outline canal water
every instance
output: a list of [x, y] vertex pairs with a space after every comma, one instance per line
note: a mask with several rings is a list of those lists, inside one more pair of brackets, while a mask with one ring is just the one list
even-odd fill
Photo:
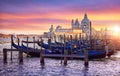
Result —
[[14, 57], [13, 55], [13, 60], [11, 63], [10, 58], [10, 53], [8, 53], [8, 62], [7, 64], [3, 64], [3, 52], [2, 54], [3, 48], [10, 48], [10, 44], [8, 43], [6, 44], [0, 44], [0, 76], [120, 76], [120, 51], [119, 51], [114, 55], [110, 58], [101, 59], [91, 60], [89, 62], [89, 67], [87, 68], [84, 67], [84, 61], [82, 60], [70, 60], [68, 61], [68, 65], [66, 66], [65, 67], [62, 63], [61, 65], [61, 61], [57, 59], [45, 58], [45, 65], [43, 66], [40, 65], [40, 60], [39, 56], [38, 58], [34, 58], [26, 57], [24, 54], [24, 60], [23, 64], [19, 64], [18, 57], [18, 53], [16, 52], [13, 53]]

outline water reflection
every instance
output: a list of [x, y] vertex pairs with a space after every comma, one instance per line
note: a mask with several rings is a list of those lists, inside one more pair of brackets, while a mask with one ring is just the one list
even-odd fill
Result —
[[89, 68], [90, 67], [84, 67], [83, 70], [83, 75], [85, 76], [89, 76], [88, 72]]
[[66, 76], [67, 68], [66, 70], [66, 65], [64, 66], [60, 66], [62, 67], [60, 73], [61, 71], [61, 75]]
[[[66, 66], [65, 67], [62, 63], [61, 65], [61, 60], [46, 58], [45, 59], [45, 65], [41, 65], [40, 62], [40, 58], [33, 58], [27, 57], [29, 58], [24, 57], [24, 61], [23, 64], [19, 64], [17, 53], [12, 53], [14, 54], [12, 63], [10, 60], [10, 53], [8, 56], [8, 62], [7, 64], [3, 64], [3, 55], [1, 51], [0, 53], [0, 76], [98, 76], [96, 75], [101, 76], [119, 76], [120, 74], [120, 59], [118, 58], [109, 58], [102, 60], [94, 60], [89, 62], [89, 67], [84, 67], [84, 61], [82, 60], [68, 60], [68, 65]], [[119, 55], [120, 57], [120, 53], [118, 53]]]
[[18, 75], [21, 76], [23, 75], [23, 71], [24, 67], [23, 65], [19, 65], [18, 68], [19, 72], [18, 70]]
[[45, 64], [40, 64], [42, 70], [45, 69]]

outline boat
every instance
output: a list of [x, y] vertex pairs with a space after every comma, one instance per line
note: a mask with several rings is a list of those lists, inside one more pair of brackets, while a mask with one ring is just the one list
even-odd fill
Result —
[[[15, 44], [13, 44], [14, 47], [18, 49], [19, 48], [27, 51], [22, 51], [27, 54], [28, 54], [33, 57], [39, 57], [40, 55], [40, 50], [31, 48], [32, 47], [28, 47], [23, 44], [20, 46], [19, 46]], [[106, 56], [106, 51], [104, 50], [90, 50], [89, 49], [88, 54], [89, 59], [100, 58], [105, 58]], [[56, 50], [53, 51], [53, 50], [48, 49], [44, 49], [46, 55], [47, 54], [61, 54], [61, 52]], [[80, 49], [77, 54], [74, 52], [72, 53], [75, 55], [85, 56], [84, 55], [84, 51], [80, 51]], [[108, 52], [109, 56], [113, 54], [112, 51], [109, 53]], [[83, 59], [82, 57], [81, 59]], [[31, 52], [31, 50], [32, 50], [32, 51]], [[68, 50], [67, 49], [67, 51], [68, 51]]]
[[39, 42], [37, 43], [38, 45], [39, 46], [46, 49], [56, 50], [56, 49], [64, 51], [64, 50], [68, 50], [71, 51], [69, 50], [76, 51], [77, 49], [82, 50], [85, 48], [89, 48], [90, 46], [84, 43], [83, 44], [79, 43], [75, 43], [71, 42], [73, 43], [69, 42], [65, 42], [65, 45], [64, 43], [56, 42], [60, 44], [52, 43], [46, 43], [37, 41]]
[[[65, 46], [59, 46], [51, 45], [51, 46], [48, 44], [44, 44], [43, 42], [41, 46], [41, 43], [37, 43], [43, 48], [45, 49], [43, 50], [45, 53], [46, 54], [61, 54], [59, 55], [64, 54], [64, 51], [68, 51], [68, 52], [69, 56], [71, 54], [69, 52], [72, 51], [73, 53], [72, 54], [82, 56], [84, 56], [84, 52], [83, 49], [87, 48], [85, 47], [81, 50], [82, 49], [78, 49], [78, 50], [77, 52], [75, 48], [71, 48], [73, 49], [71, 50], [70, 46], [65, 47], [67, 46], [63, 47]], [[16, 48], [17, 49], [22, 49], [19, 51], [21, 51], [33, 57], [39, 57], [40, 55], [40, 49], [36, 49], [29, 47], [25, 46], [22, 42], [22, 44], [23, 45], [19, 46], [12, 41], [12, 46]], [[104, 50], [88, 50], [88, 55], [89, 59], [98, 58], [105, 58], [106, 56], [106, 51]], [[109, 51], [108, 55], [110, 56], [114, 53], [112, 51]], [[53, 49], [48, 48], [50, 47]]]
[[[32, 57], [39, 57], [40, 55], [40, 49], [35, 48], [37, 49], [35, 49], [30, 47], [25, 46], [22, 42], [22, 45], [20, 46], [18, 45], [13, 42], [12, 41], [12, 46], [17, 49], [22, 49], [19, 51], [21, 51], [31, 56]], [[45, 54], [60, 54], [60, 52], [56, 51], [52, 51], [48, 49], [41, 49], [43, 50]]]
[[[83, 49], [88, 48], [90, 48], [90, 45], [85, 44], [85, 43], [80, 46], [81, 45], [78, 46], [79, 45], [75, 45], [77, 46], [79, 47], [75, 47], [72, 45], [70, 45], [66, 47], [67, 46], [59, 46], [51, 45], [43, 43], [40, 43], [39, 41], [38, 45], [46, 49], [50, 49], [50, 47], [53, 51], [55, 49], [62, 50], [62, 51], [64, 55], [64, 49], [68, 51], [69, 53], [72, 49], [73, 54], [79, 53], [77, 54], [80, 55], [84, 55]], [[89, 51], [88, 49], [88, 54], [89, 58], [105, 58], [106, 56], [106, 51], [104, 49], [100, 49], [94, 50], [95, 49], [90, 49]], [[107, 55], [109, 57], [114, 54], [114, 51], [110, 50], [109, 51]], [[62, 45], [64, 45], [63, 43]], [[52, 44], [53, 44], [53, 43], [52, 42]]]
[[[36, 49], [29, 47], [24, 46], [23, 44], [20, 46], [16, 45], [18, 44], [12, 43], [12, 46], [17, 49], [22, 49], [19, 51], [21, 51], [27, 54], [32, 57], [39, 57], [40, 55], [40, 49]], [[53, 53], [49, 50], [46, 49], [44, 50], [45, 54], [51, 54]]]

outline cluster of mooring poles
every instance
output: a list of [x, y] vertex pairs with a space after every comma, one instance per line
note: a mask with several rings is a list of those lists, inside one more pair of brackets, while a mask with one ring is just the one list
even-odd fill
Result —
[[20, 52], [19, 53], [18, 57], [19, 61], [19, 63], [23, 63], [23, 51], [20, 51], [23, 49], [20, 49], [19, 45], [20, 47], [20, 42], [19, 38], [17, 38], [18, 44], [18, 48], [17, 49], [13, 49], [13, 45], [12, 47], [13, 41], [13, 34], [11, 37], [11, 49], [4, 48], [3, 51], [3, 62], [6, 63], [7, 63], [7, 52], [10, 52], [11, 53], [10, 58], [11, 62], [13, 59], [12, 55], [13, 57], [13, 53], [11, 52], [16, 51]]
[[[82, 56], [78, 55], [78, 50], [77, 46], [73, 46], [77, 48], [76, 52], [77, 50], [77, 54], [73, 54], [72, 48], [71, 47], [70, 54], [67, 52], [70, 50], [65, 49], [66, 43], [66, 39], [67, 41], [65, 33], [64, 36], [62, 36], [60, 34], [59, 38], [60, 36], [60, 41], [62, 44], [62, 37], [63, 37], [63, 40], [64, 44], [62, 45], [56, 45], [55, 43], [55, 46], [62, 46], [60, 47], [64, 46], [64, 52], [63, 54], [61, 49], [60, 52], [61, 50], [61, 54], [45, 54], [45, 53], [42, 48], [41, 46], [40, 57], [40, 62], [43, 66], [45, 63], [44, 57], [45, 59], [45, 57], [49, 57], [60, 58], [61, 60], [61, 65], [62, 63], [62, 58], [64, 60], [63, 64], [66, 65], [67, 65], [68, 58], [72, 58], [70, 59], [75, 58], [84, 58], [84, 66], [88, 67], [89, 63], [88, 53], [88, 49], [86, 48], [82, 51], [84, 51], [84, 56]], [[70, 41], [72, 45], [72, 41], [73, 39], [71, 34], [69, 39], [68, 37], [68, 42], [70, 39]], [[48, 40], [48, 44], [50, 44], [52, 40], [51, 39], [53, 38], [49, 38]], [[78, 38], [77, 34], [75, 37], [75, 41], [77, 42]], [[54, 38], [55, 41], [53, 42], [56, 42], [56, 35]], [[81, 37], [81, 33], [79, 36], [79, 40]], [[43, 42], [43, 40], [41, 37], [41, 42]], [[80, 44], [79, 46], [81, 46]], [[50, 46], [51, 48], [51, 45]], [[50, 48], [50, 50], [51, 50], [51, 49]]]
[[[77, 54], [73, 54], [72, 48], [70, 51], [70, 54], [69, 54], [67, 49], [65, 48], [66, 44], [66, 39], [67, 41], [66, 37], [67, 38], [65, 34], [64, 34], [63, 38], [64, 44], [63, 45], [59, 45], [55, 44], [55, 46], [59, 46], [63, 47], [64, 45], [64, 52], [63, 54], [61, 49], [60, 52], [61, 50], [61, 54], [45, 54], [45, 53], [42, 47], [39, 49], [40, 53], [40, 62], [43, 66], [45, 63], [44, 57], [45, 59], [45, 57], [60, 58], [61, 60], [61, 64], [62, 62], [63, 58], [64, 60], [64, 65], [67, 65], [68, 58], [72, 58], [70, 59], [75, 58], [84, 58], [84, 66], [88, 66], [89, 65], [88, 50], [86, 47], [84, 50], [84, 56], [81, 56]], [[29, 54], [30, 50], [28, 48], [28, 43], [33, 43], [33, 49], [35, 50], [31, 50], [32, 52], [36, 52], [35, 45], [35, 43], [38, 43], [37, 39], [35, 42], [35, 37], [33, 37], [33, 41], [29, 41], [28, 39], [29, 39], [28, 35], [26, 41], [21, 41], [27, 43], [26, 46], [27, 44], [27, 49], [25, 50], [20, 48], [20, 40], [17, 36], [18, 46], [18, 48], [17, 49], [13, 49], [13, 34], [11, 37], [11, 49], [8, 49], [4, 48], [3, 51], [3, 57], [4, 63], [7, 63], [7, 52], [11, 52], [11, 58], [10, 58], [12, 62], [12, 56], [13, 56], [12, 52], [14, 51], [18, 51], [19, 53], [18, 57], [19, 61], [19, 63], [23, 63], [23, 52], [27, 51], [28, 56]], [[76, 43], [78, 39], [80, 39], [81, 38], [81, 34], [80, 33], [79, 38], [78, 37], [76, 34], [75, 38]], [[71, 45], [72, 43], [73, 38], [71, 34], [70, 37], [68, 40], [71, 41]], [[48, 40], [48, 43], [51, 43], [51, 39], [50, 37]], [[60, 36], [60, 41], [62, 44], [62, 36]], [[40, 39], [41, 41], [40, 40], [41, 44], [43, 41], [42, 36]], [[54, 37], [55, 43], [56, 41], [56, 37]], [[78, 53], [78, 49], [77, 49], [77, 53]], [[75, 47], [78, 48], [76, 47], [78, 46], [73, 46]], [[50, 45], [51, 48], [51, 44]], [[53, 49], [49, 49], [51, 50]]]

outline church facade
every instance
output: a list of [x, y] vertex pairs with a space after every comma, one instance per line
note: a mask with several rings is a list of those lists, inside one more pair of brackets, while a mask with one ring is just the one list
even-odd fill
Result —
[[[53, 25], [52, 24], [49, 30], [48, 35], [52, 37], [52, 36], [57, 35], [63, 35], [64, 34], [69, 35], [73, 35], [80, 34], [80, 33], [87, 36], [88, 40], [89, 38], [89, 36], [95, 34], [96, 32], [91, 26], [91, 22], [88, 18], [86, 13], [84, 16], [84, 17], [80, 23], [78, 20], [79, 19], [73, 20], [72, 18], [71, 24], [71, 28], [67, 29], [61, 27], [63, 26], [58, 26], [54, 29]], [[90, 31], [91, 31], [91, 32], [90, 33]]]

